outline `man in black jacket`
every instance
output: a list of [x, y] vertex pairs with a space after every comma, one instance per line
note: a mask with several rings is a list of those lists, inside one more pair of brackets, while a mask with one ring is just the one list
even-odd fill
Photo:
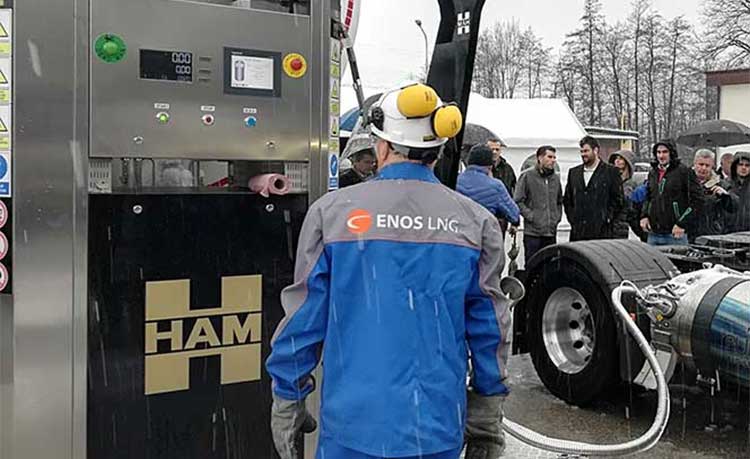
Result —
[[342, 188], [364, 182], [366, 180], [372, 175], [376, 165], [375, 155], [371, 148], [365, 148], [365, 149], [358, 151], [352, 155], [352, 168], [340, 176], [339, 181], [339, 187]]
[[613, 227], [624, 219], [624, 208], [622, 183], [620, 173], [617, 168], [599, 159], [599, 145], [597, 140], [587, 135], [579, 142], [583, 164], [572, 168], [569, 172], [563, 201], [566, 215], [571, 226], [570, 241], [604, 239], [613, 237]]
[[687, 229], [688, 240], [692, 244], [699, 236], [725, 234], [728, 225], [732, 222], [737, 205], [738, 198], [727, 191], [731, 188], [731, 183], [720, 178], [715, 169], [714, 153], [710, 150], [700, 149], [695, 153], [693, 165], [693, 169], [701, 186], [703, 197], [703, 207], [701, 212], [696, 215]]
[[502, 151], [503, 143], [498, 139], [491, 139], [487, 141], [487, 146], [492, 150], [494, 165], [492, 169], [492, 173], [493, 177], [501, 180], [510, 194], [514, 194], [517, 178], [512, 166], [502, 157]]
[[702, 211], [703, 199], [703, 192], [694, 171], [680, 163], [675, 147], [668, 141], [660, 141], [654, 145], [652, 153], [654, 157], [648, 179], [647, 197], [642, 212], [641, 226], [643, 230], [649, 232], [648, 241], [649, 245], [688, 245], [688, 238], [686, 232], [686, 228], [691, 225], [696, 215]]

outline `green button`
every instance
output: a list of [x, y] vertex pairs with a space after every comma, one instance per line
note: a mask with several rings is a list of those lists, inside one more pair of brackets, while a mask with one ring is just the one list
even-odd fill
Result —
[[112, 41], [108, 41], [104, 43], [103, 47], [103, 51], [105, 55], [110, 56], [115, 56], [120, 52], [120, 48], [119, 46], [116, 42]]
[[126, 55], [127, 51], [127, 47], [123, 39], [116, 35], [112, 34], [103, 34], [96, 39], [94, 47], [96, 55], [102, 60], [108, 63], [116, 63], [123, 59]]
[[169, 114], [165, 112], [161, 112], [156, 115], [156, 117], [157, 121], [161, 124], [167, 124], [170, 118]]

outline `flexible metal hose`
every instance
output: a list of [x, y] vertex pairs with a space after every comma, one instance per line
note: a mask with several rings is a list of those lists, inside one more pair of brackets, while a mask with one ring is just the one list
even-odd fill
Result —
[[537, 448], [559, 453], [598, 456], [623, 456], [635, 454], [650, 449], [659, 441], [667, 425], [670, 409], [670, 401], [667, 383], [653, 351], [648, 341], [638, 328], [623, 305], [621, 300], [623, 292], [631, 292], [638, 293], [638, 289], [631, 283], [623, 282], [620, 286], [614, 289], [611, 296], [615, 309], [631, 335], [635, 338], [639, 347], [646, 357], [655, 375], [657, 383], [658, 403], [655, 418], [649, 429], [638, 438], [623, 443], [607, 445], [601, 445], [553, 438], [537, 433], [506, 418], [503, 421], [503, 427], [506, 432], [521, 441]]

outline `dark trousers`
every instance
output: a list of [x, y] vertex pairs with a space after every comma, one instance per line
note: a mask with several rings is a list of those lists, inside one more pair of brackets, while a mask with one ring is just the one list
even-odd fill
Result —
[[548, 246], [556, 244], [556, 236], [545, 237], [541, 236], [536, 236], [524, 235], [525, 265], [528, 265], [528, 262], [533, 256], [535, 254], [542, 249]]

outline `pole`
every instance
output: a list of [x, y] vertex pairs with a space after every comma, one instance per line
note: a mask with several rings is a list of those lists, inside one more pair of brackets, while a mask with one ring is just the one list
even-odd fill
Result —
[[429, 71], [428, 56], [429, 51], [428, 50], [428, 39], [425, 31], [422, 26], [422, 21], [416, 18], [415, 23], [418, 27], [423, 35], [424, 39], [425, 52], [424, 55], [424, 79], [426, 82], [428, 71]]

